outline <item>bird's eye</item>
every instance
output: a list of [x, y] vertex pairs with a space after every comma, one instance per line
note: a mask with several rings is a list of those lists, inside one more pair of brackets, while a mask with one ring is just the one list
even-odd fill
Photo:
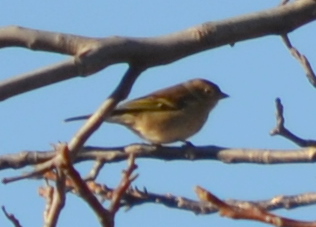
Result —
[[208, 88], [204, 88], [204, 93], [207, 94], [211, 94], [212, 92], [213, 91]]

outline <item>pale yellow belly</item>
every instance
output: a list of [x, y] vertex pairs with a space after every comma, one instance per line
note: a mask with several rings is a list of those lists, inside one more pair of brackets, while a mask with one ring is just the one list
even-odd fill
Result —
[[153, 112], [150, 114], [145, 114], [142, 116], [140, 121], [136, 121], [133, 127], [134, 131], [142, 137], [147, 140], [153, 143], [159, 144], [166, 143], [170, 143], [178, 141], [184, 141], [193, 135], [201, 129], [207, 118], [208, 113], [200, 113], [198, 118], [194, 117], [195, 114], [191, 115], [180, 111], [167, 112], [169, 113], [159, 112]]

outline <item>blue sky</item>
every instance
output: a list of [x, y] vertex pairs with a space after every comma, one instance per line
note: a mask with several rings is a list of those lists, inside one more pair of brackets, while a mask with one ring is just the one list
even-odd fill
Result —
[[[141, 96], [158, 89], [182, 82], [192, 78], [203, 77], [215, 82], [231, 97], [221, 102], [211, 114], [207, 123], [201, 131], [189, 140], [196, 145], [215, 145], [239, 148], [256, 148], [297, 149], [296, 145], [280, 137], [270, 137], [269, 132], [275, 125], [275, 109], [274, 98], [281, 97], [285, 110], [286, 126], [294, 132], [305, 138], [315, 139], [315, 118], [316, 106], [310, 103], [316, 98], [316, 91], [308, 82], [302, 68], [290, 54], [278, 36], [270, 36], [238, 43], [233, 47], [228, 45], [191, 56], [171, 64], [150, 69], [144, 72], [136, 82], [129, 98]], [[214, 1], [184, 1], [176, 0], [171, 2], [154, 0], [148, 1], [99, 1], [87, 2], [70, 0], [65, 2], [59, 1], [34, 1], [30, 2], [2, 1], [0, 9], [0, 26], [17, 25], [38, 29], [95, 37], [119, 36], [150, 37], [172, 33], [208, 21], [214, 21], [274, 7], [279, 4], [279, 0], [253, 1], [247, 0], [236, 2], [232, 0]], [[60, 141], [69, 141], [83, 122], [65, 124], [62, 120], [68, 117], [93, 112], [107, 96], [118, 82], [127, 68], [124, 64], [112, 66], [90, 77], [73, 79], [8, 99], [0, 103], [0, 154], [15, 153], [24, 150], [46, 150], [51, 148], [50, 144]], [[289, 195], [313, 191], [315, 187], [315, 169], [312, 164], [270, 165], [240, 164], [227, 164], [211, 161], [175, 161], [169, 162], [143, 159], [137, 160], [139, 177], [133, 184], [139, 187], [145, 187], [150, 191], [163, 194], [167, 193], [197, 199], [193, 189], [197, 184], [210, 190], [223, 199], [239, 199], [252, 200], [267, 199], [277, 195]], [[266, 225], [247, 221], [234, 221], [214, 215], [194, 215], [193, 213], [171, 209], [155, 204], [148, 204], [133, 208], [129, 212], [119, 211], [116, 221], [118, 227], [133, 226], [229, 226], [258, 227]], [[29, 180], [6, 185], [0, 185], [0, 204], [16, 215], [24, 226], [41, 226], [43, 222], [42, 218], [45, 201], [37, 195], [37, 189], [44, 181]], [[0, 80], [4, 79], [61, 61], [70, 57], [57, 54], [32, 51], [20, 48], [6, 48], [0, 50]], [[69, 194], [67, 198], [67, 204], [60, 218], [59, 226], [98, 226], [94, 214], [81, 199]], [[143, 141], [123, 127], [105, 123], [89, 140], [87, 145], [110, 146], [124, 145]], [[309, 58], [312, 65], [316, 68], [315, 42], [314, 35], [316, 31], [315, 23], [311, 23], [289, 34], [292, 43]], [[117, 185], [126, 162], [106, 165], [98, 180], [112, 187]], [[275, 212], [288, 217], [306, 220], [314, 220], [316, 208], [312, 206], [289, 211], [282, 210]], [[84, 176], [93, 164], [90, 162], [76, 166]], [[11, 171], [0, 171], [0, 178], [19, 174], [26, 170]], [[9, 225], [3, 214], [0, 214], [0, 227]]]

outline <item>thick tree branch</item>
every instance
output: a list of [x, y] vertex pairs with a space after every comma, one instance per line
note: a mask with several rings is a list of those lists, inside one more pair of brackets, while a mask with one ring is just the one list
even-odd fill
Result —
[[[129, 146], [121, 147], [106, 148], [100, 147], [84, 147], [78, 154], [73, 163], [77, 163], [85, 161], [94, 160], [99, 162], [112, 163], [127, 160], [130, 154], [134, 154], [138, 158], [145, 158], [158, 159], [168, 161], [185, 160], [189, 161], [208, 160], [220, 161], [226, 163], [245, 163], [268, 164], [308, 163], [314, 163], [316, 160], [316, 148], [311, 147], [293, 150], [258, 149], [236, 148], [229, 148], [214, 146], [202, 146], [190, 148], [192, 150], [188, 153], [186, 147], [177, 147], [157, 146], [142, 144], [134, 144]], [[0, 156], [0, 170], [11, 168], [16, 169], [44, 162], [51, 159], [56, 153], [52, 151], [25, 151], [15, 154], [9, 154]]]
[[73, 55], [77, 55], [82, 52], [86, 51], [85, 46], [91, 46], [98, 43], [98, 39], [85, 37], [74, 35], [58, 33], [25, 28], [18, 26], [10, 26], [8, 27], [4, 27], [0, 29], [0, 48], [11, 47], [22, 47], [27, 48], [32, 50], [53, 52], [62, 54]]
[[43, 68], [38, 70], [14, 77], [6, 79], [7, 80], [0, 81], [0, 101], [10, 97], [42, 87], [48, 85], [68, 79], [73, 78], [74, 75], [80, 75], [79, 70], [75, 63], [74, 59], [69, 59], [69, 60], [59, 63], [55, 65]]
[[[75, 61], [68, 61], [48, 68], [49, 74], [46, 69], [42, 70], [42, 76], [38, 71], [14, 78], [6, 81], [0, 84], [0, 100], [4, 100], [15, 95], [73, 77], [84, 75], [89, 75], [99, 71], [110, 65], [123, 62], [133, 65], [138, 65], [145, 69], [151, 67], [170, 63], [193, 54], [206, 50], [228, 44], [233, 44], [239, 41], [260, 37], [267, 35], [286, 34], [303, 25], [316, 19], [316, 2], [313, 0], [298, 0], [272, 9], [215, 22], [209, 22], [175, 33], [160, 37], [148, 38], [111, 37], [102, 39], [98, 38], [94, 39], [71, 35], [41, 31], [17, 27], [7, 27], [0, 29], [0, 47], [18, 46], [28, 48], [35, 50], [41, 50], [69, 54], [75, 57]], [[65, 69], [67, 73], [59, 74]], [[27, 90], [22, 87], [28, 84]], [[55, 79], [56, 75], [58, 75], [58, 79]]]

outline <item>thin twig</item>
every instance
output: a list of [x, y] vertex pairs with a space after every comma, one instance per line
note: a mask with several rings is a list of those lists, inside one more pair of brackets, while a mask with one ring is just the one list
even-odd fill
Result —
[[[74, 159], [86, 141], [92, 134], [93, 132], [97, 130], [102, 123], [104, 118], [114, 109], [118, 102], [127, 97], [135, 81], [140, 74], [144, 69], [131, 65], [125, 74], [120, 83], [114, 91], [110, 96], [100, 107], [93, 115], [83, 126], [69, 142], [68, 147], [73, 159]], [[55, 157], [49, 160], [36, 166], [35, 170], [31, 172], [17, 177], [5, 178], [1, 181], [4, 183], [7, 183], [36, 176], [45, 172], [53, 168], [55, 164]]]
[[[202, 202], [196, 201], [183, 197], [170, 194], [160, 194], [149, 192], [145, 187], [142, 191], [136, 188], [129, 187], [125, 192], [120, 201], [120, 207], [124, 206], [129, 209], [136, 206], [145, 204], [147, 203], [160, 204], [170, 208], [183, 210], [193, 212], [196, 214], [210, 214], [218, 212], [218, 209], [214, 206]], [[231, 200], [226, 200], [225, 202], [231, 205], [245, 207], [243, 206], [255, 205], [265, 210], [288, 209], [292, 209], [316, 204], [316, 193], [305, 193], [301, 194], [285, 196], [284, 195], [278, 196], [265, 200], [253, 201]], [[86, 182], [87, 186], [92, 193], [99, 196], [103, 200], [113, 201], [113, 192], [118, 189], [110, 188], [103, 184], [97, 183], [93, 181]], [[56, 181], [55, 173], [51, 172], [44, 175], [50, 180]], [[68, 188], [73, 189], [75, 184], [69, 179], [66, 183]]]
[[130, 186], [131, 184], [138, 176], [137, 174], [133, 176], [132, 175], [133, 171], [137, 168], [137, 165], [135, 163], [135, 156], [132, 154], [131, 154], [128, 160], [128, 166], [127, 170], [123, 172], [123, 176], [121, 181], [118, 187], [113, 191], [112, 196], [112, 201], [109, 209], [112, 214], [114, 215], [118, 210], [120, 208], [121, 200]]
[[54, 191], [54, 187], [50, 186], [48, 180], [46, 180], [46, 186], [44, 187], [40, 187], [38, 191], [39, 195], [46, 199], [46, 205], [44, 211], [44, 221], [45, 223], [47, 219], [51, 209], [52, 205]]
[[97, 177], [99, 174], [105, 163], [105, 162], [100, 160], [96, 160], [96, 161], [93, 167], [87, 177], [84, 178], [85, 181], [94, 181]]
[[2, 183], [6, 184], [7, 183], [11, 183], [17, 181], [34, 177], [38, 177], [43, 175], [46, 172], [50, 170], [51, 170], [57, 166], [59, 166], [59, 163], [62, 161], [60, 157], [61, 156], [57, 151], [55, 146], [54, 149], [56, 151], [52, 154], [54, 154], [51, 158], [44, 162], [40, 163], [36, 165], [34, 170], [23, 174], [23, 175], [11, 177], [4, 178], [2, 179]]
[[54, 162], [55, 160], [53, 157], [52, 159], [44, 163], [38, 165], [35, 170], [34, 170], [30, 172], [25, 173], [19, 176], [10, 177], [4, 178], [2, 179], [2, 183], [7, 184], [7, 183], [11, 183], [17, 181], [34, 177], [36, 177], [40, 176], [47, 171], [51, 170], [54, 166]]
[[197, 186], [195, 190], [199, 198], [203, 201], [208, 202], [218, 208], [221, 215], [234, 219], [254, 220], [257, 221], [274, 225], [280, 227], [316, 227], [316, 222], [310, 222], [300, 221], [279, 216], [273, 214], [259, 207], [252, 204], [248, 204], [248, 206], [244, 206], [242, 207], [229, 204], [220, 199], [210, 192], [206, 190], [201, 187]]
[[12, 223], [15, 227], [22, 227], [22, 226], [19, 221], [14, 215], [7, 212], [4, 205], [3, 207], [2, 205], [2, 210], [5, 215]]
[[281, 36], [286, 46], [290, 51], [293, 56], [300, 62], [304, 69], [306, 73], [308, 79], [313, 86], [316, 87], [316, 76], [308, 60], [305, 55], [301, 54], [295, 47], [293, 47], [290, 41], [290, 40], [286, 34], [281, 35]]
[[283, 114], [283, 106], [281, 102], [280, 98], [277, 98], [275, 102], [276, 102], [276, 112], [277, 124], [275, 128], [269, 133], [272, 135], [280, 135], [284, 137], [297, 144], [298, 146], [303, 147], [307, 147], [311, 146], [315, 147], [316, 145], [316, 141], [314, 140], [305, 140], [295, 135], [291, 132], [284, 126], [285, 122]]
[[120, 83], [111, 95], [87, 121], [71, 140], [68, 145], [68, 146], [73, 158], [75, 158], [77, 154], [80, 150], [86, 141], [91, 135], [95, 131], [99, 128], [102, 123], [104, 118], [110, 114], [111, 112], [119, 102], [127, 97], [135, 81], [140, 74], [144, 69], [136, 67], [131, 65], [125, 74], [123, 78]]
[[103, 227], [114, 227], [114, 218], [110, 212], [102, 206], [102, 205], [94, 195], [92, 194], [87, 185], [82, 179], [80, 175], [75, 169], [72, 164], [71, 158], [71, 154], [66, 144], [61, 144], [60, 146], [59, 144], [60, 154], [60, 161], [61, 159], [62, 163], [60, 166], [65, 175], [73, 182], [74, 189], [78, 194], [91, 208], [95, 213], [97, 216], [100, 223]]
[[53, 188], [52, 198], [52, 202], [49, 211], [45, 217], [45, 227], [53, 227], [57, 225], [57, 222], [60, 214], [65, 204], [65, 197], [66, 199], [65, 192], [65, 176], [61, 169], [57, 169], [57, 173], [56, 188]]

